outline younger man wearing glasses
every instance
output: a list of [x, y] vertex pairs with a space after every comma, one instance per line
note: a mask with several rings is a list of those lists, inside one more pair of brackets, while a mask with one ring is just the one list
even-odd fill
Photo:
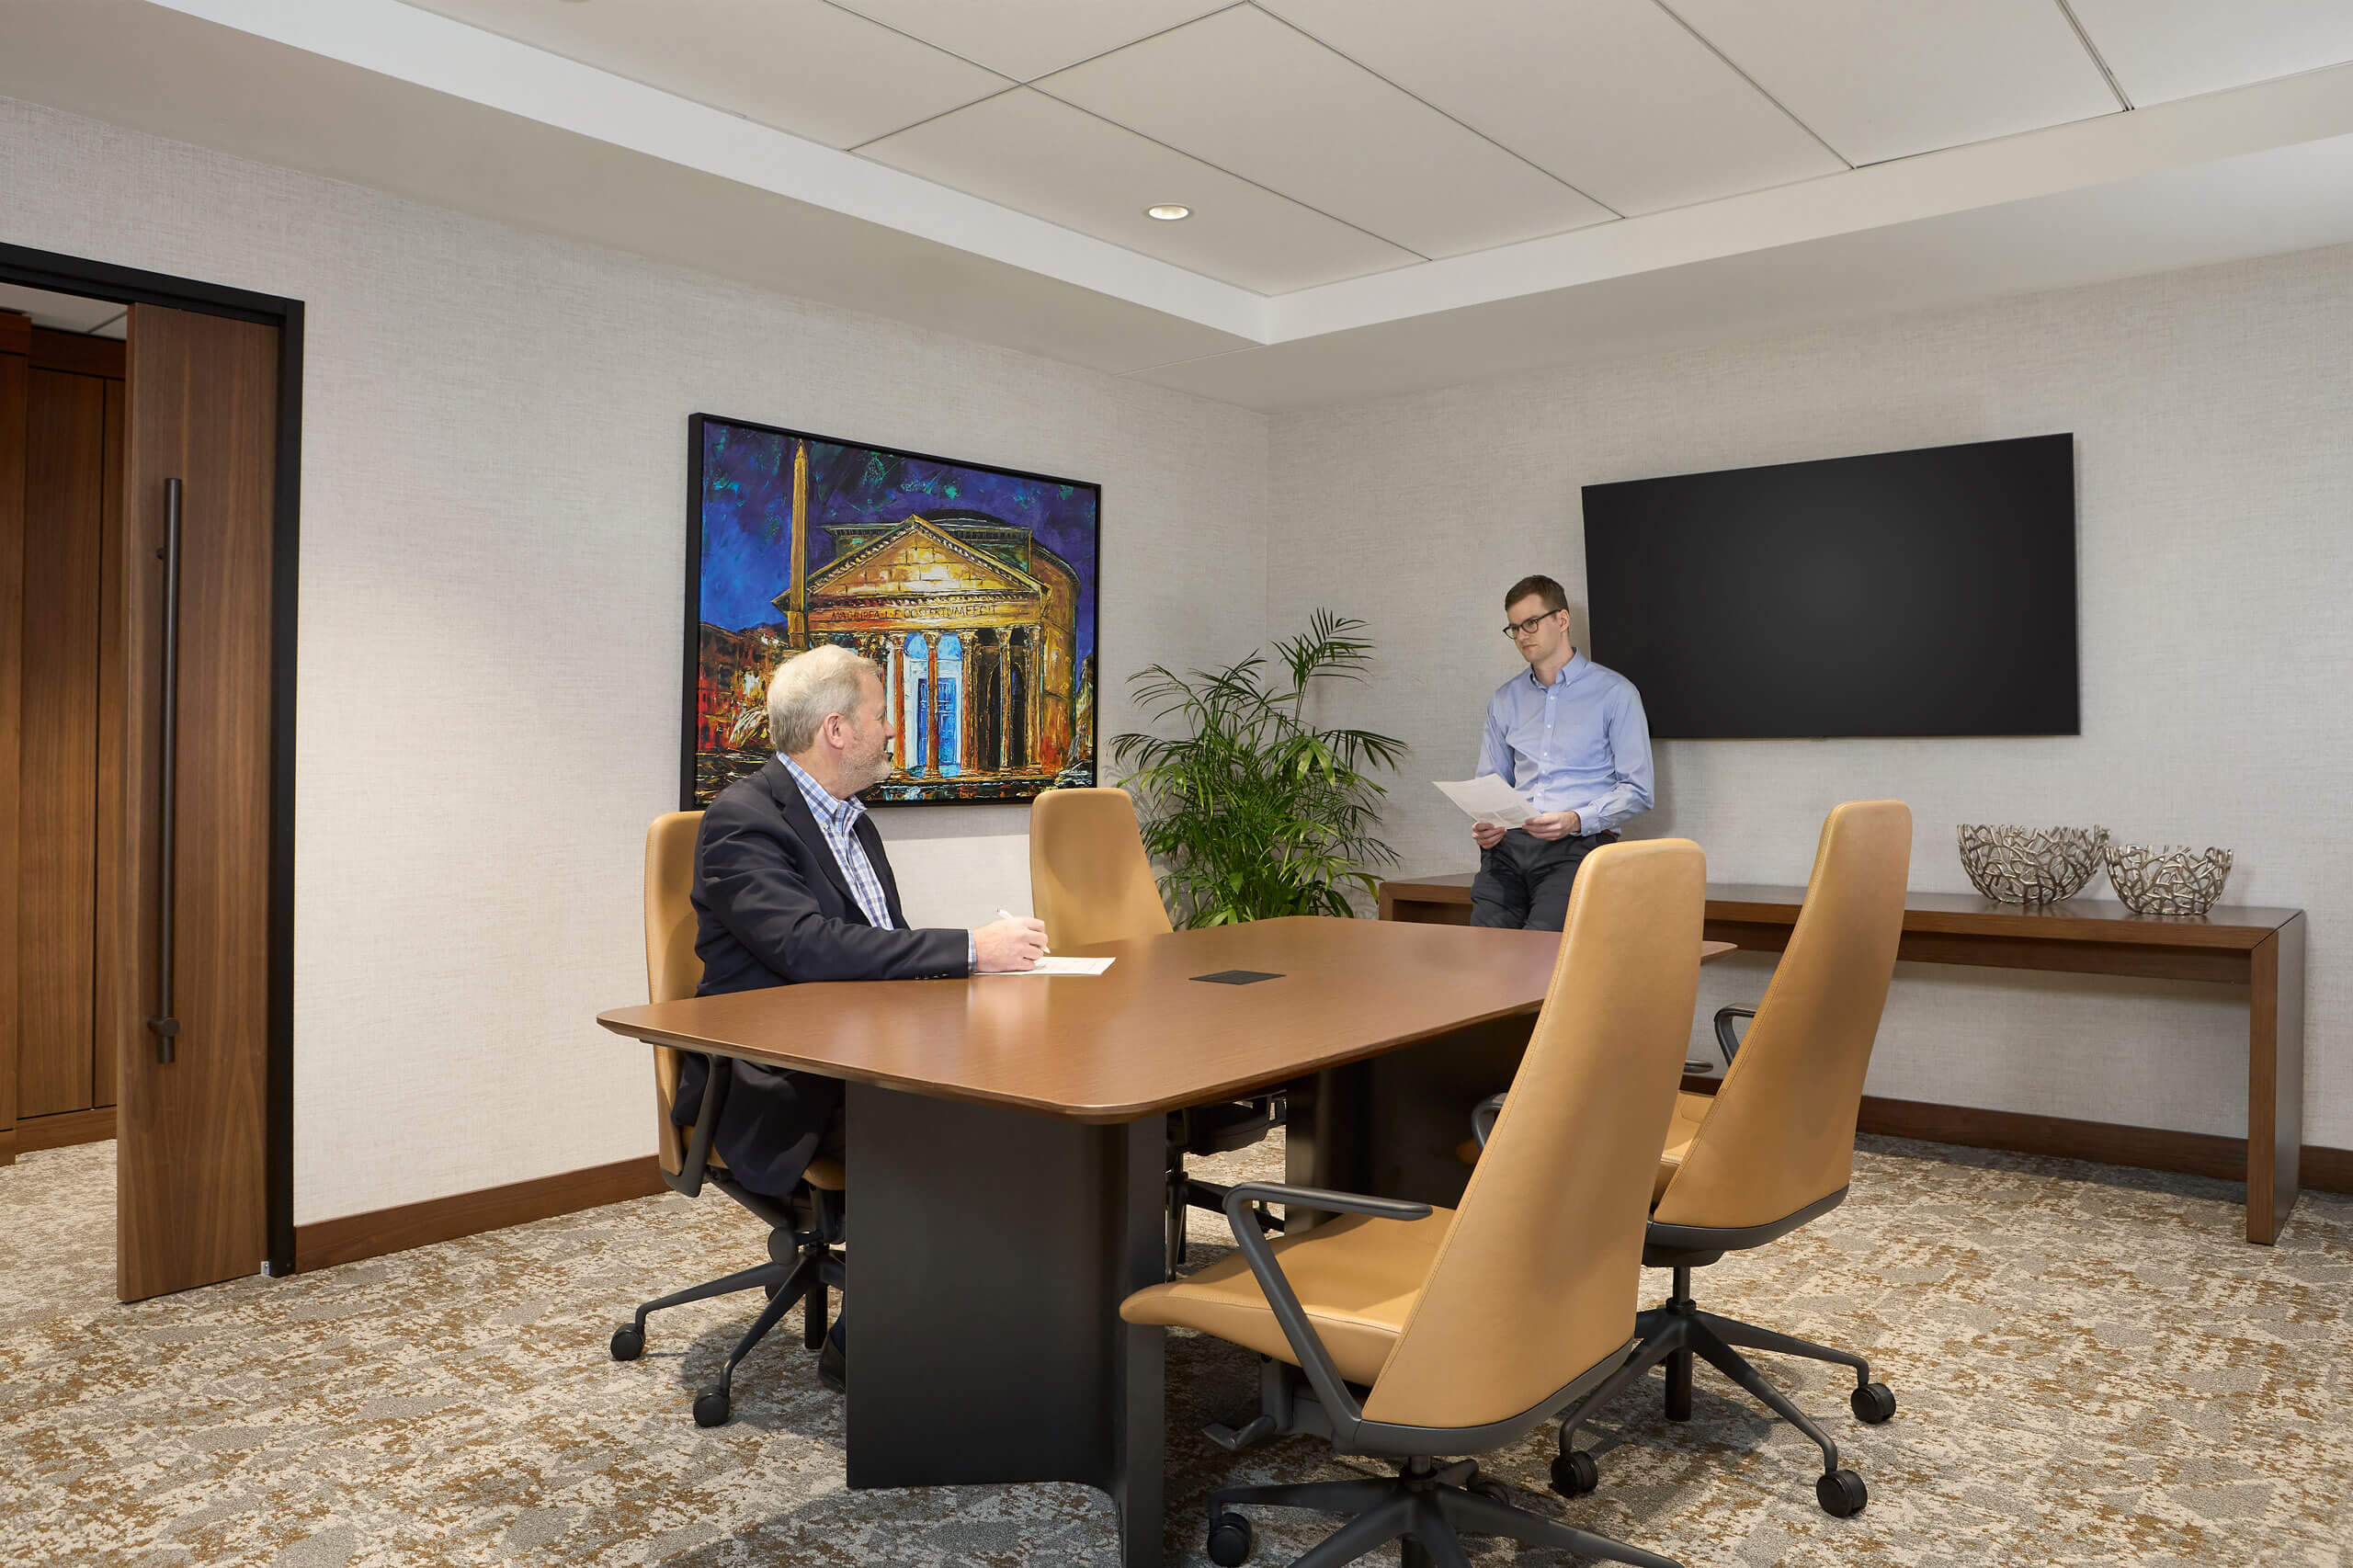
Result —
[[1481, 850], [1481, 867], [1472, 884], [1472, 926], [1561, 931], [1577, 868], [1591, 850], [1616, 838], [1617, 825], [1651, 809], [1654, 798], [1650, 739], [1639, 694], [1626, 677], [1593, 663], [1571, 645], [1569, 608], [1562, 586], [1548, 576], [1530, 575], [1514, 585], [1506, 597], [1508, 635], [1529, 667], [1497, 688], [1488, 705], [1477, 775], [1497, 774], [1529, 801], [1537, 814], [1518, 829], [1474, 823], [1472, 832]]

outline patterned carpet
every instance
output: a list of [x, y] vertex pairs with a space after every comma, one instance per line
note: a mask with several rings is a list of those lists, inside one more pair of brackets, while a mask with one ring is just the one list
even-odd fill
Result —
[[[0, 1560], [10, 1564], [1112, 1564], [1108, 1500], [1083, 1486], [1021, 1486], [850, 1494], [842, 1487], [842, 1410], [790, 1334], [771, 1340], [739, 1374], [734, 1424], [701, 1432], [687, 1410], [750, 1310], [742, 1297], [657, 1317], [647, 1357], [628, 1366], [607, 1359], [606, 1336], [639, 1299], [699, 1278], [699, 1258], [760, 1256], [756, 1229], [723, 1199], [652, 1199], [281, 1281], [252, 1279], [126, 1308], [111, 1301], [112, 1144], [30, 1154], [0, 1174]], [[1655, 1381], [1597, 1429], [1602, 1488], [1573, 1506], [1540, 1492], [1551, 1446], [1541, 1434], [1486, 1463], [1532, 1505], [1695, 1565], [2279, 1564], [2347, 1568], [2353, 1530], [2353, 1200], [2308, 1194], [2278, 1248], [2245, 1245], [2227, 1185], [1871, 1140], [1845, 1207], [1777, 1245], [1702, 1272], [1701, 1304], [1865, 1351], [1902, 1401], [1893, 1423], [1868, 1429], [1847, 1415], [1845, 1373], [1760, 1358], [1832, 1433], [1873, 1492], [1861, 1517], [1833, 1521], [1812, 1500], [1813, 1449], [1702, 1368], [1692, 1423], [1659, 1420]], [[1349, 1473], [1315, 1443], [1296, 1439], [1229, 1458], [1195, 1433], [1251, 1405], [1253, 1360], [1217, 1343], [1182, 1335], [1171, 1342], [1171, 1563], [1200, 1562], [1201, 1495], [1220, 1479], [1300, 1480]], [[1330, 1527], [1306, 1517], [1262, 1511], [1256, 1563], [1285, 1562]], [[1482, 1564], [1567, 1560], [1473, 1540]], [[1279, 1169], [1265, 1149], [1221, 1174]]]

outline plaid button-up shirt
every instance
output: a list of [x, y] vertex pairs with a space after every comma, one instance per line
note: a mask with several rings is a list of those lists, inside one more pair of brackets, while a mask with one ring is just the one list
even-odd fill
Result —
[[[777, 759], [784, 765], [808, 805], [837, 864], [850, 884], [853, 896], [871, 925], [878, 929], [894, 929], [884, 889], [854, 828], [868, 810], [858, 798], [838, 799], [790, 758], [779, 752]], [[968, 934], [968, 971], [977, 970], [977, 939]]]
[[795, 762], [779, 753], [779, 757], [795, 782], [817, 823], [836, 862], [849, 882], [854, 898], [872, 926], [881, 929], [893, 929], [886, 893], [855, 830], [858, 821], [867, 813], [863, 801], [854, 797], [846, 800], [835, 797]]

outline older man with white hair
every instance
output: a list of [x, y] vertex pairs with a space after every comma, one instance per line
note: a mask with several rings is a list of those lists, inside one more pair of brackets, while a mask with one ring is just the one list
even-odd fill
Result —
[[[774, 757], [757, 772], [722, 790], [704, 813], [696, 856], [697, 952], [703, 963], [702, 995], [809, 982], [936, 978], [1031, 970], [1045, 949], [1045, 929], [1035, 918], [1006, 918], [975, 928], [908, 928], [883, 844], [858, 794], [888, 777], [892, 738], [881, 673], [872, 662], [845, 648], [824, 644], [786, 661], [770, 679], [767, 703]], [[839, 1080], [738, 1062], [712, 1140], [733, 1176], [751, 1191], [788, 1194], [817, 1153], [839, 1153], [843, 1093]], [[692, 1125], [708, 1075], [702, 1057], [689, 1056], [673, 1113], [681, 1125]]]

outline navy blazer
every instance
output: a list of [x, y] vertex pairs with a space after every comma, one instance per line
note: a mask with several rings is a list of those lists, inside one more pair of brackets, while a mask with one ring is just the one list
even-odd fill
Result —
[[[854, 830], [881, 885], [894, 929], [877, 929], [860, 909], [809, 806], [782, 762], [772, 757], [758, 772], [722, 791], [704, 813], [697, 846], [692, 903], [698, 917], [696, 950], [704, 967], [698, 994], [722, 994], [806, 982], [959, 977], [968, 972], [970, 935], [962, 929], [906, 929], [895, 881], [873, 820], [861, 816]], [[791, 1191], [843, 1102], [840, 1080], [738, 1061], [712, 1139], [736, 1181], [752, 1190], [779, 1197]], [[699, 1108], [709, 1069], [702, 1055], [688, 1053], [672, 1116], [682, 1125], [691, 1125]]]

